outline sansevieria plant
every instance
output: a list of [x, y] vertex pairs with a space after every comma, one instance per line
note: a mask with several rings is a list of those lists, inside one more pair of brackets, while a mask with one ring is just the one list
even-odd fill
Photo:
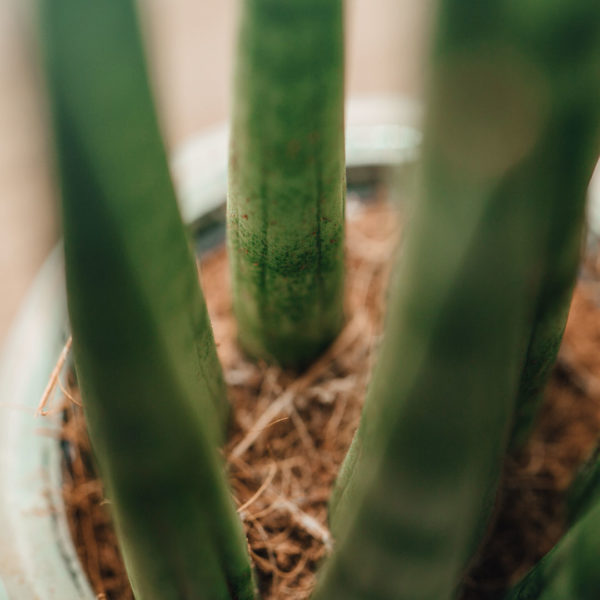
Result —
[[[586, 187], [600, 150], [600, 4], [595, 0], [438, 0], [429, 65], [424, 143], [419, 182], [403, 252], [394, 274], [384, 338], [357, 434], [338, 478], [329, 512], [336, 545], [323, 565], [314, 597], [318, 600], [444, 600], [458, 597], [461, 578], [487, 531], [504, 455], [524, 442], [561, 339], [580, 256]], [[76, 370], [89, 432], [134, 592], [137, 600], [248, 599], [257, 597], [247, 545], [228, 487], [220, 453], [230, 408], [190, 244], [179, 213], [155, 112], [133, 0], [40, 0], [38, 17], [60, 175], [68, 302]], [[253, 358], [305, 369], [335, 338], [344, 321], [344, 0], [241, 0], [231, 144], [227, 216], [229, 260], [240, 347]], [[573, 490], [573, 527], [507, 599], [584, 600], [600, 597], [600, 498], [593, 474]]]

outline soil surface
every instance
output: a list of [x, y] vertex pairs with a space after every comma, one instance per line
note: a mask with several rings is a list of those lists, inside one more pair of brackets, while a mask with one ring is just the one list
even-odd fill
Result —
[[[326, 523], [327, 500], [338, 469], [358, 423], [362, 402], [381, 329], [390, 258], [399, 237], [398, 219], [388, 204], [380, 199], [368, 204], [349, 203], [347, 235], [347, 324], [338, 339], [310, 369], [297, 377], [276, 367], [248, 362], [236, 347], [235, 323], [231, 313], [225, 250], [217, 250], [202, 260], [201, 278], [233, 406], [232, 426], [224, 455], [236, 504], [247, 534], [262, 596], [265, 600], [302, 600], [310, 596], [318, 563], [331, 550], [332, 542]], [[520, 454], [507, 460], [500, 492], [500, 506], [495, 524], [474, 568], [465, 578], [463, 600], [494, 600], [549, 550], [564, 531], [564, 494], [579, 464], [587, 457], [600, 433], [600, 294], [593, 278], [586, 278], [577, 288], [557, 367], [548, 386], [545, 404], [530, 442]], [[65, 410], [65, 498], [70, 526], [77, 550], [99, 599], [124, 600], [133, 599], [107, 512], [100, 482], [96, 479], [77, 389], [71, 387]], [[594, 265], [588, 265], [588, 273], [597, 272]]]

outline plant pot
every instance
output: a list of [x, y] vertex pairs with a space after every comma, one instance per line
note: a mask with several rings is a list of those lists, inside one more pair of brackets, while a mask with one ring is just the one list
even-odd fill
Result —
[[[60, 244], [46, 261], [35, 281], [12, 328], [0, 361], [0, 528], [2, 535], [0, 550], [0, 600], [91, 600], [95, 597], [80, 564], [70, 537], [61, 491], [62, 480], [61, 419], [59, 414], [40, 419], [35, 416], [36, 409], [68, 334], [62, 258]], [[403, 98], [354, 98], [348, 103], [347, 156], [349, 185], [360, 185], [382, 177], [382, 167], [400, 164], [411, 165], [416, 160], [420, 138], [416, 125], [419, 119], [419, 108]], [[226, 186], [228, 131], [225, 125], [195, 137], [174, 154], [172, 168], [184, 218], [194, 231], [199, 252], [214, 245], [223, 235], [223, 214]]]

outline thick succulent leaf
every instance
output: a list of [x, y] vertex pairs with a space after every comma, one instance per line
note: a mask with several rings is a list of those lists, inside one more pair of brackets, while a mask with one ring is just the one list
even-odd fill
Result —
[[336, 552], [325, 571], [316, 598], [442, 600], [452, 597], [461, 575], [483, 537], [494, 503], [494, 496], [526, 364], [542, 355], [538, 342], [559, 339], [560, 322], [576, 268], [586, 186], [598, 153], [600, 106], [600, 8], [590, 0], [552, 2], [552, 11], [535, 0], [478, 2], [442, 0], [432, 57], [420, 195], [409, 232], [386, 327], [385, 339], [357, 436], [343, 468], [332, 504], [332, 526], [339, 540]]
[[242, 4], [235, 83], [234, 113], [230, 154], [228, 207], [228, 237], [234, 304], [241, 344], [249, 354], [295, 367], [305, 366], [330, 343], [341, 327], [343, 316], [343, 270], [345, 179], [344, 148], [344, 77], [343, 0], [246, 0]]
[[600, 91], [600, 7], [594, 0], [556, 1], [551, 9], [542, 8], [533, 0], [528, 0], [515, 7], [508, 1], [504, 12], [511, 20], [512, 36], [542, 73], [538, 86], [545, 88], [547, 124], [537, 165], [539, 181], [537, 194], [546, 194], [545, 211], [553, 211], [544, 263], [539, 266], [544, 281], [539, 296], [525, 364], [521, 378], [515, 418], [511, 436], [512, 447], [521, 446], [526, 440], [536, 417], [546, 383], [556, 359], [566, 323], [581, 256], [585, 223], [586, 192], [600, 149], [598, 130]]
[[244, 536], [226, 482], [217, 450], [227, 406], [222, 375], [192, 253], [179, 214], [153, 106], [133, 1], [41, 0], [40, 25], [49, 84], [62, 189], [62, 209], [69, 309], [77, 374], [82, 393], [89, 433], [110, 503], [134, 591], [138, 600], [196, 598], [253, 598], [253, 586]]

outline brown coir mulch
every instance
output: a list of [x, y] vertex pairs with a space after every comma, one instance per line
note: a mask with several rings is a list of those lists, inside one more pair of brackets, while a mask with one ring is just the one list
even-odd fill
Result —
[[[350, 204], [348, 227], [348, 270], [347, 325], [333, 346], [305, 373], [295, 378], [276, 367], [248, 362], [235, 346], [235, 324], [231, 314], [225, 252], [220, 249], [204, 259], [202, 266], [203, 285], [233, 406], [233, 423], [224, 453], [236, 504], [247, 534], [262, 596], [265, 600], [304, 599], [311, 595], [317, 564], [333, 547], [326, 520], [326, 505], [334, 478], [355, 430], [381, 326], [389, 260], [398, 236], [397, 221], [387, 203], [379, 201], [366, 205]], [[551, 547], [564, 529], [564, 493], [577, 467], [592, 448], [600, 430], [600, 312], [592, 298], [595, 284], [587, 283], [577, 289], [561, 355], [547, 393], [546, 403], [530, 443], [519, 455], [508, 459], [501, 488], [501, 503], [494, 529], [478, 562], [466, 578], [464, 600], [493, 600]], [[133, 598], [123, 567], [99, 482], [95, 477], [77, 390], [72, 388], [66, 405], [64, 433], [66, 452], [64, 494], [72, 534], [80, 557], [99, 599], [126, 600]]]

